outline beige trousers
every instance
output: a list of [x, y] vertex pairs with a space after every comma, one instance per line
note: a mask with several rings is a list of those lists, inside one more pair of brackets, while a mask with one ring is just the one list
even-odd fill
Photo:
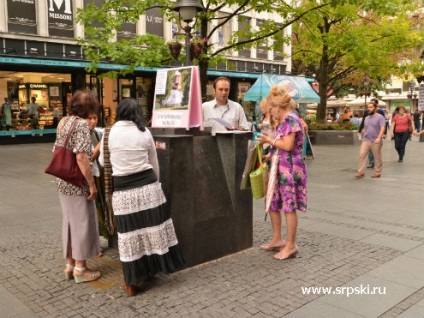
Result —
[[369, 141], [364, 140], [361, 144], [358, 163], [358, 172], [360, 173], [364, 173], [366, 168], [367, 160], [370, 149], [374, 156], [375, 166], [374, 164], [375, 172], [375, 173], [380, 174], [381, 174], [382, 168], [382, 154], [381, 156], [382, 143], [378, 144], [372, 143]]

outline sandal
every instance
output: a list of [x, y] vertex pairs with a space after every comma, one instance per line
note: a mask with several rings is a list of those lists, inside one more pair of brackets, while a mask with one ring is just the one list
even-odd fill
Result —
[[101, 275], [100, 271], [94, 271], [85, 267], [81, 268], [75, 266], [74, 269], [73, 273], [74, 279], [76, 283], [80, 283], [93, 281], [98, 279], [102, 276]]
[[67, 263], [64, 271], [66, 281], [67, 281], [71, 280], [74, 276], [73, 275], [74, 265], [70, 264]]
[[127, 296], [128, 297], [132, 297], [136, 295], [138, 291], [137, 290], [136, 286], [132, 285], [128, 285], [124, 283], [122, 286], [122, 287], [124, 290]]

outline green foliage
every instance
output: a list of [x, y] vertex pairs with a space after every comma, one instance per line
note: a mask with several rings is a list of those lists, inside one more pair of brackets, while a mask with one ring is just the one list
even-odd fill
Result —
[[[356, 72], [361, 73], [361, 79], [366, 71], [375, 83], [381, 84], [383, 79], [400, 72], [398, 63], [402, 56], [410, 49], [424, 44], [424, 32], [414, 27], [413, 22], [408, 15], [413, 6], [412, 2], [401, 0], [351, 0], [349, 1], [329, 1], [331, 5], [309, 12], [297, 23], [293, 24], [293, 61], [294, 71], [307, 72], [315, 74], [320, 87], [321, 102], [317, 111], [317, 121], [324, 121], [326, 112], [327, 88], [332, 87], [335, 95], [339, 95], [339, 91], [343, 86], [349, 85], [348, 77]], [[301, 5], [305, 10], [311, 7], [315, 1], [302, 0]]]
[[358, 126], [350, 122], [336, 122], [328, 123], [316, 122], [312, 122], [309, 126], [309, 130], [357, 130]]

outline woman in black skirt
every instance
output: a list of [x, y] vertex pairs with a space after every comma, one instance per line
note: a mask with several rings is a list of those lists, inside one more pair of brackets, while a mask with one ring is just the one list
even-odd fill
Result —
[[114, 188], [112, 203], [118, 235], [118, 247], [125, 281], [124, 286], [127, 296], [134, 296], [137, 292], [137, 287], [148, 277], [160, 272], [170, 273], [183, 266], [184, 260], [178, 243], [170, 213], [165, 204], [166, 200], [159, 180], [159, 169], [154, 140], [150, 132], [144, 125], [140, 108], [136, 100], [128, 98], [119, 103], [117, 110], [116, 122], [110, 130], [109, 136], [106, 132], [102, 140], [101, 152], [99, 160], [102, 165], [110, 159]]

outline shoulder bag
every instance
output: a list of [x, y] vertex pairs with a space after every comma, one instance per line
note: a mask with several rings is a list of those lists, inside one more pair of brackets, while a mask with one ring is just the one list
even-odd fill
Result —
[[77, 163], [76, 154], [72, 150], [67, 148], [68, 143], [77, 121], [76, 118], [71, 125], [65, 141], [64, 146], [56, 146], [53, 155], [53, 157], [50, 163], [47, 167], [44, 172], [59, 178], [75, 186], [80, 187], [84, 186], [85, 179]]
[[260, 145], [257, 145], [256, 147], [258, 154], [259, 166], [260, 167], [250, 173], [250, 180], [253, 198], [255, 199], [259, 199], [264, 197], [266, 192], [266, 184], [268, 176], [268, 170], [267, 165], [266, 163], [262, 163], [262, 155], [260, 149]]

